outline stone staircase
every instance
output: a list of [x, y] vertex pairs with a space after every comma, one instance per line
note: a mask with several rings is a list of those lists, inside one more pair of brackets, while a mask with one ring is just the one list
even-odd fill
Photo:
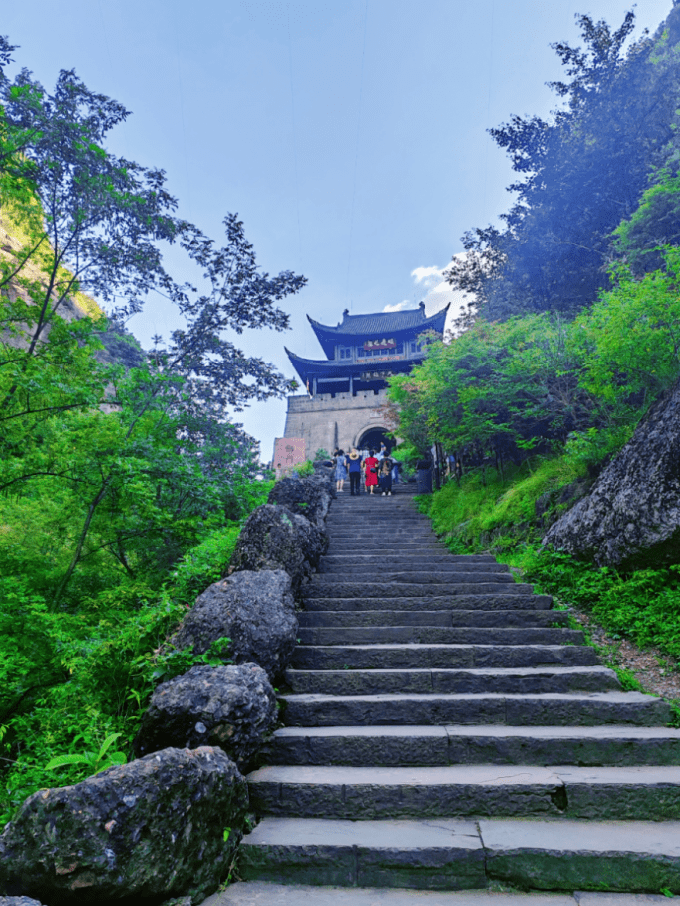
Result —
[[[680, 731], [667, 728], [671, 711], [661, 699], [622, 690], [614, 672], [600, 665], [593, 649], [584, 645], [582, 634], [567, 627], [565, 613], [552, 610], [552, 598], [534, 594], [531, 586], [515, 582], [508, 568], [487, 555], [453, 556], [440, 544], [404, 489], [391, 498], [339, 495], [329, 514], [330, 549], [306, 594], [298, 646], [287, 679], [291, 691], [280, 696], [284, 727], [276, 731], [266, 766], [249, 775], [252, 806], [263, 819], [242, 842], [239, 872], [245, 882], [232, 885], [215, 903], [295, 903], [290, 885], [452, 891], [509, 886], [550, 890], [680, 891]], [[346, 892], [328, 889], [306, 902], [349, 903]], [[456, 893], [435, 901], [463, 903]]]

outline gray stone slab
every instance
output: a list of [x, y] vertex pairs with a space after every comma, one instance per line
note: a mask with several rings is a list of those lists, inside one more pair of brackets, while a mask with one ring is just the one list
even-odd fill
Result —
[[[507, 584], [515, 584], [513, 575], [509, 572], [469, 572], [461, 568], [439, 570], [437, 566], [431, 565], [429, 569], [419, 572], [403, 568], [391, 569], [381, 562], [376, 564], [375, 577], [376, 584], [380, 587], [387, 583], [426, 584], [452, 584], [477, 582]], [[323, 585], [334, 586], [348, 581], [346, 576], [351, 574], [353, 583], [360, 582], [369, 584], [375, 572], [370, 572], [365, 580], [356, 576], [357, 570], [353, 569], [338, 574], [334, 573], [317, 573], [313, 581], [315, 585]]]
[[486, 815], [527, 817], [547, 815], [605, 820], [649, 819], [658, 820], [671, 819], [680, 813], [680, 767], [561, 767], [472, 765], [408, 767], [284, 766], [261, 768], [247, 776], [254, 808], [266, 814], [345, 818], [434, 817]]
[[267, 764], [408, 765], [491, 764], [548, 765], [680, 765], [680, 730], [661, 727], [609, 726], [587, 727], [512, 727], [490, 724], [478, 726], [404, 726], [286, 727], [275, 731], [265, 757]]
[[555, 766], [553, 770], [564, 784], [567, 804], [564, 813], [571, 817], [600, 820], [615, 819], [630, 819], [671, 820], [680, 816], [680, 766], [571, 767]]
[[557, 890], [594, 889], [628, 892], [658, 890], [665, 887], [671, 890], [680, 890], [680, 822], [571, 821], [501, 820], [482, 819], [479, 824], [486, 854], [488, 876], [521, 886]]
[[559, 726], [514, 727], [489, 725], [477, 727], [455, 726], [446, 727], [449, 737], [449, 763], [541, 764], [545, 765], [568, 764], [591, 765], [680, 765], [680, 730], [663, 727], [640, 727], [625, 725], [587, 727]]
[[289, 695], [279, 698], [284, 705], [285, 722], [290, 725], [319, 726], [373, 724], [396, 724], [501, 723], [505, 722], [505, 697], [498, 695], [432, 695], [415, 693], [406, 695], [395, 694], [356, 696]]
[[[303, 608], [308, 611], [323, 611], [336, 610], [357, 611], [383, 609], [396, 610], [502, 610], [551, 609], [553, 602], [552, 596], [528, 594], [516, 594], [513, 586], [505, 585], [500, 592], [491, 594], [439, 595], [423, 597], [407, 595], [396, 598], [388, 595], [381, 599], [348, 598], [319, 596], [305, 599]], [[507, 593], [512, 588], [512, 594]]]
[[548, 693], [544, 694], [520, 696], [506, 696], [506, 721], [508, 725], [592, 725], [612, 723], [631, 723], [639, 725], [656, 725], [669, 723], [671, 716], [670, 708], [666, 702], [653, 696], [634, 692], [611, 692], [607, 693], [583, 693], [582, 697]]
[[435, 726], [399, 727], [380, 727], [283, 728], [274, 732], [270, 747], [268, 762], [272, 764], [339, 764], [358, 765], [385, 764], [398, 765], [449, 764], [449, 751], [448, 734], [444, 728]]
[[292, 665], [297, 669], [396, 668], [517, 667], [544, 666], [558, 664], [565, 666], [581, 666], [598, 665], [596, 651], [589, 646], [531, 645], [469, 645], [383, 644], [372, 645], [298, 646], [293, 653]]
[[600, 666], [577, 667], [543, 666], [544, 667], [447, 669], [443, 668], [378, 669], [306, 670], [288, 669], [286, 679], [293, 692], [300, 693], [319, 693], [335, 695], [375, 694], [388, 692], [521, 693], [588, 691], [605, 691], [609, 689], [620, 689], [620, 684], [614, 671]]
[[671, 716], [669, 706], [659, 699], [638, 693], [607, 692], [603, 693], [546, 694], [538, 695], [391, 694], [356, 696], [333, 696], [306, 694], [281, 696], [280, 700], [284, 706], [286, 723], [292, 726], [319, 726], [373, 724], [505, 724], [517, 726], [530, 725], [592, 725], [606, 723], [633, 723], [639, 725], [666, 724]]
[[[475, 824], [458, 820], [418, 821], [350, 821], [315, 819], [265, 818], [241, 844], [239, 870], [244, 879], [276, 880], [291, 883], [333, 884], [339, 886], [366, 886], [460, 889], [485, 886], [484, 855]], [[366, 878], [374, 878], [377, 883], [367, 884]]]
[[377, 599], [387, 601], [403, 597], [426, 597], [448, 595], [452, 596], [497, 594], [502, 587], [502, 595], [529, 595], [533, 593], [533, 586], [526, 584], [510, 582], [489, 582], [480, 580], [469, 582], [451, 582], [428, 584], [413, 582], [394, 582], [390, 584], [359, 582], [337, 582], [323, 581], [319, 578], [304, 588], [304, 600], [321, 597]]
[[373, 581], [423, 583], [471, 582], [480, 581], [488, 582], [514, 583], [513, 575], [508, 571], [484, 569], [471, 569], [455, 563], [441, 562], [441, 558], [425, 558], [419, 562], [419, 568], [402, 562], [392, 564], [380, 562], [373, 556], [364, 563], [345, 564], [327, 563], [322, 562], [316, 574], [317, 581], [338, 582], [350, 580], [355, 582], [362, 581], [369, 583]]
[[301, 627], [298, 632], [299, 642], [304, 645], [333, 645], [393, 643], [507, 645], [582, 645], [585, 639], [582, 632], [564, 628], [490, 628], [407, 626], [363, 626], [359, 627]]
[[569, 614], [564, 611], [554, 611], [541, 609], [525, 610], [493, 610], [489, 611], [469, 610], [396, 610], [338, 611], [306, 611], [298, 615], [300, 627], [343, 626], [359, 626], [418, 625], [456, 627], [494, 627], [499, 628], [532, 627], [536, 628], [564, 626], [568, 624]]
[[385, 556], [376, 564], [375, 555], [344, 553], [346, 554], [329, 554], [321, 557], [319, 572], [326, 572], [334, 569], [345, 570], [365, 569], [375, 571], [378, 575], [383, 566], [387, 567], [390, 571], [407, 569], [414, 572], [428, 571], [432, 568], [463, 571], [477, 574], [506, 573], [510, 570], [506, 565], [487, 560], [468, 562], [462, 562], [451, 555], [445, 554], [430, 555], [425, 558], [412, 555]]
[[511, 770], [504, 766], [406, 767], [303, 767], [282, 766], [264, 768], [249, 774], [248, 779], [252, 805], [261, 813], [305, 817], [335, 817], [343, 819], [428, 818], [447, 818], [451, 816], [498, 815], [560, 815], [555, 796], [561, 784], [558, 776], [549, 769], [520, 767]]
[[[342, 888], [280, 885], [256, 881], [232, 883], [224, 892], [215, 894], [204, 901], [202, 906], [576, 906], [573, 896], [563, 894], [509, 893], [480, 890], [448, 891], [433, 891], [375, 888]], [[613, 902], [599, 904], [586, 902], [584, 906], [614, 906]], [[631, 900], [630, 906], [636, 906], [636, 901]]]

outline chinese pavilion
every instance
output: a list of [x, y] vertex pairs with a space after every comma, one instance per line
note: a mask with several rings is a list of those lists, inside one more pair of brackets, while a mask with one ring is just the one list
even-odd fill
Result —
[[391, 375], [410, 371], [413, 366], [425, 359], [421, 335], [429, 330], [443, 335], [448, 306], [428, 318], [425, 313], [425, 306], [422, 301], [417, 309], [351, 316], [345, 309], [342, 322], [335, 327], [323, 325], [307, 316], [326, 357], [326, 361], [304, 359], [285, 349], [307, 392], [289, 397], [285, 437], [304, 439], [308, 458], [321, 448], [331, 452], [337, 446], [347, 449], [355, 445], [358, 449], [377, 448], [382, 440], [392, 446], [386, 435], [388, 429], [380, 409], [386, 398], [387, 378]]

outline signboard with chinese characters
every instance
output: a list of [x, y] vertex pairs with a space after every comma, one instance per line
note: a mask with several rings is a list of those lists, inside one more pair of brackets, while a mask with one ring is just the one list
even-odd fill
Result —
[[391, 371], [387, 371], [384, 370], [380, 371], [365, 371], [360, 374], [360, 380], [365, 381], [370, 381], [378, 379], [383, 379], [392, 375], [394, 373]]
[[296, 466], [300, 465], [306, 461], [305, 439], [301, 438], [275, 438], [273, 466], [277, 480], [283, 476], [290, 473]]
[[364, 350], [368, 351], [377, 350], [387, 350], [396, 348], [397, 344], [395, 339], [392, 338], [388, 339], [382, 338], [384, 339], [367, 340], [363, 345]]

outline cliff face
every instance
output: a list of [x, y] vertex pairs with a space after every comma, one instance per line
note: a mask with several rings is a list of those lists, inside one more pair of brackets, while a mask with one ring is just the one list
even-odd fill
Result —
[[[98, 337], [105, 347], [96, 354], [97, 360], [105, 364], [121, 363], [127, 368], [140, 366], [144, 362], [146, 355], [138, 342], [128, 331], [107, 324]], [[58, 310], [59, 316], [68, 322], [87, 317], [101, 318], [105, 314], [94, 299], [81, 291], [61, 303]], [[22, 236], [20, 224], [15, 222], [4, 210], [0, 215], [0, 256], [13, 262], [22, 246]], [[10, 336], [4, 333], [0, 322], [0, 341], [12, 346], [26, 347], [31, 340], [27, 325], [23, 325], [25, 332], [24, 337]], [[28, 302], [28, 294], [17, 280], [11, 280], [9, 284], [2, 291], [12, 299], [19, 297]], [[42, 282], [44, 275], [34, 263], [30, 261], [21, 270], [21, 277]], [[49, 336], [49, 325], [45, 332], [45, 336]]]
[[650, 410], [637, 428], [632, 438], [598, 478], [589, 495], [583, 498], [551, 527], [542, 543], [565, 551], [580, 559], [594, 560], [598, 565], [631, 568], [680, 560], [680, 380]]

